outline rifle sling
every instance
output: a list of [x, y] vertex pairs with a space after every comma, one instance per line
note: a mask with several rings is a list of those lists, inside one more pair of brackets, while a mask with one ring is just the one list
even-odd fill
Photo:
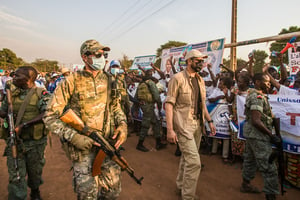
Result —
[[109, 107], [111, 102], [111, 90], [112, 78], [109, 74], [108, 79], [107, 97], [106, 108], [105, 107], [104, 119], [105, 119], [102, 131], [103, 131], [104, 135], [106, 134], [107, 126], [107, 125], [111, 123], [108, 120], [109, 111]]
[[15, 125], [16, 127], [20, 124], [21, 120], [22, 119], [26, 108], [29, 103], [30, 100], [36, 88], [37, 87], [32, 87], [30, 91], [27, 94], [24, 101], [21, 106], [18, 112], [16, 121]]

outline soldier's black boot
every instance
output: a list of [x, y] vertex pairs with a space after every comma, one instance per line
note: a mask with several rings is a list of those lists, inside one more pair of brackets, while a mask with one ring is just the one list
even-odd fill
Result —
[[162, 143], [161, 140], [161, 138], [156, 138], [156, 149], [159, 150], [165, 148], [167, 144], [166, 143]]
[[267, 200], [276, 200], [276, 195], [274, 194], [267, 194], [265, 195], [266, 199]]
[[245, 179], [244, 178], [241, 186], [240, 189], [241, 192], [246, 193], [260, 193], [259, 189], [249, 183], [251, 182]]
[[42, 200], [41, 195], [40, 197], [40, 192], [39, 188], [35, 189], [31, 189], [31, 195], [30, 193], [31, 200]]
[[150, 150], [146, 148], [143, 144], [144, 140], [139, 140], [138, 145], [137, 143], [136, 149], [141, 151], [143, 152], [147, 152]]

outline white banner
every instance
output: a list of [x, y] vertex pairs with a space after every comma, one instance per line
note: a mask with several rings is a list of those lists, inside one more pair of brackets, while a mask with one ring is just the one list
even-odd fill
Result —
[[138, 69], [138, 65], [140, 65], [143, 69], [147, 70], [145, 69], [152, 69], [151, 64], [152, 63], [154, 64], [155, 63], [156, 55], [147, 55], [145, 56], [138, 56], [134, 58], [132, 66], [129, 68], [132, 70], [136, 70]]
[[[276, 117], [276, 118], [280, 118], [281, 135], [283, 139], [284, 150], [291, 153], [295, 153], [300, 154], [300, 131], [299, 133], [300, 127], [300, 96], [288, 95], [290, 96], [284, 95], [285, 96], [279, 95], [268, 95], [270, 104], [272, 108], [272, 111]], [[239, 137], [243, 138], [243, 124], [245, 119], [244, 112], [245, 97], [237, 96], [238, 121], [239, 125]]]

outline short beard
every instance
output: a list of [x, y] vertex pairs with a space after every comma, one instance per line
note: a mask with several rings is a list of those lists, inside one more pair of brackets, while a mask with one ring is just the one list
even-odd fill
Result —
[[199, 72], [200, 72], [202, 67], [200, 66], [195, 66], [197, 67], [192, 66], [191, 67], [194, 71], [198, 73]]

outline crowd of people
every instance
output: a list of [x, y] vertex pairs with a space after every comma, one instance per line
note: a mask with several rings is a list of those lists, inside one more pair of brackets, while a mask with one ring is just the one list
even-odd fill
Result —
[[[280, 67], [266, 65], [260, 73], [253, 73], [253, 56], [249, 56], [249, 60], [246, 65], [234, 71], [224, 65], [220, 65], [220, 73], [214, 74], [211, 65], [205, 63], [206, 55], [195, 49], [188, 51], [184, 56], [186, 67], [176, 71], [172, 57], [166, 61], [166, 70], [162, 71], [152, 63], [148, 70], [139, 66], [139, 70], [126, 70], [118, 60], [107, 61], [107, 54], [111, 49], [94, 40], [87, 40], [81, 45], [80, 54], [85, 65], [83, 70], [73, 72], [63, 67], [60, 72], [40, 73], [34, 68], [30, 66], [19, 67], [15, 72], [6, 71], [1, 78], [0, 85], [1, 104], [0, 115], [3, 119], [0, 137], [6, 140], [7, 145], [5, 152], [9, 176], [8, 192], [10, 200], [26, 199], [28, 186], [31, 190], [31, 199], [36, 200], [41, 199], [39, 187], [43, 182], [42, 173], [45, 162], [44, 155], [48, 132], [58, 135], [68, 158], [72, 160], [73, 186], [78, 200], [91, 199], [116, 199], [121, 191], [121, 168], [110, 156], [106, 156], [101, 166], [101, 174], [94, 177], [92, 173], [93, 163], [101, 145], [90, 137], [93, 130], [99, 131], [108, 141], [114, 140], [112, 144], [117, 151], [126, 140], [128, 133], [128, 124], [136, 125], [135, 120], [139, 111], [143, 113], [136, 149], [142, 152], [150, 151], [143, 143], [151, 126], [155, 138], [157, 151], [166, 148], [168, 142], [177, 144], [175, 155], [181, 156], [176, 181], [178, 195], [185, 199], [198, 199], [196, 192], [198, 178], [202, 167], [199, 151], [201, 140], [206, 141], [207, 153], [217, 154], [220, 141], [214, 137], [216, 133], [215, 124], [207, 109], [207, 104], [217, 102], [227, 105], [232, 121], [237, 124], [237, 114], [236, 95], [246, 96], [244, 134], [246, 140], [239, 139], [236, 131], [230, 131], [230, 137], [222, 140], [222, 157], [225, 164], [233, 162], [237, 156], [243, 159], [243, 174], [240, 192], [257, 193], [261, 191], [250, 184], [257, 169], [263, 174], [265, 199], [274, 200], [279, 192], [277, 169], [274, 162], [269, 163], [269, 157], [272, 151], [272, 144], [277, 145], [281, 140], [272, 134], [272, 121], [273, 115], [266, 94], [287, 94], [298, 95], [300, 86], [300, 72], [292, 82], [282, 61], [282, 55], [278, 55]], [[61, 120], [60, 116], [71, 108], [82, 121], [84, 127], [80, 132]], [[12, 122], [6, 119], [10, 113], [14, 118], [15, 143], [13, 145], [11, 131]], [[166, 132], [161, 131], [163, 112], [165, 110]], [[17, 146], [17, 158], [11, 146]], [[135, 87], [138, 82], [135, 94], [128, 92]], [[161, 78], [155, 78], [152, 73], [157, 73]], [[167, 84], [162, 86], [161, 79]]]

